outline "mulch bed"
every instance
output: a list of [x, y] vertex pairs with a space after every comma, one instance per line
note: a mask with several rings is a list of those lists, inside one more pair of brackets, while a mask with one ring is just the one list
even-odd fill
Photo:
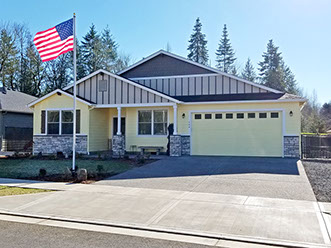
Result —
[[304, 161], [302, 162], [309, 180], [312, 187], [317, 200], [319, 201], [326, 202], [331, 202], [331, 162], [323, 161], [324, 162], [314, 161]]

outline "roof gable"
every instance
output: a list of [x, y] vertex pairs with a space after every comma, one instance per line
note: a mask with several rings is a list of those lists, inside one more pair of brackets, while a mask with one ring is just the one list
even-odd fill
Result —
[[181, 75], [202, 74], [206, 74], [215, 73], [215, 71], [207, 67], [200, 64], [194, 64], [182, 59], [178, 55], [171, 54], [161, 50], [142, 60], [117, 74], [127, 78], [145, 77], [166, 76]]
[[[168, 95], [151, 88], [130, 80], [104, 70], [98, 70], [77, 82], [77, 95], [84, 99], [92, 102], [95, 104], [109, 105], [130, 104], [142, 104], [167, 103], [172, 102], [179, 103], [180, 101]], [[73, 89], [72, 85], [63, 88], [72, 94]]]

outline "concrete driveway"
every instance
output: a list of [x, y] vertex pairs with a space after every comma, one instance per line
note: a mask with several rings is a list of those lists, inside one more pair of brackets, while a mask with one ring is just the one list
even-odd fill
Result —
[[297, 159], [267, 158], [237, 157], [193, 157], [182, 157], [174, 158], [167, 157], [147, 165], [134, 169], [99, 182], [97, 184], [127, 187], [160, 189], [184, 191], [223, 194], [239, 195], [288, 199], [299, 200], [308, 200], [315, 201], [315, 197], [302, 165]]

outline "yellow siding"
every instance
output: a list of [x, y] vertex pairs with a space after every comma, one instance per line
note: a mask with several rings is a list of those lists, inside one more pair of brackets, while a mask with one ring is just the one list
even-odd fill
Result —
[[110, 129], [109, 120], [109, 110], [107, 109], [93, 109], [91, 110], [90, 111], [90, 117], [89, 124], [90, 122], [89, 143], [89, 152], [102, 151], [108, 150], [109, 148], [109, 127]]
[[[60, 96], [56, 94], [34, 105], [34, 119], [33, 134], [36, 135], [41, 134], [41, 111], [43, 110], [52, 109], [73, 108], [73, 99], [63, 94]], [[81, 113], [81, 134], [88, 134], [89, 126], [89, 110], [87, 105], [77, 101], [77, 109], [80, 109]]]
[[139, 137], [137, 128], [138, 116], [138, 110], [141, 109], [168, 109], [168, 123], [173, 123], [173, 111], [172, 107], [156, 107], [154, 108], [126, 108], [126, 149], [127, 151], [131, 151], [131, 146], [133, 145], [137, 147], [142, 146], [162, 146], [166, 149], [163, 150], [166, 151], [167, 143], [167, 137], [165, 136], [150, 135], [150, 136], [144, 135], [146, 136], [140, 136]]

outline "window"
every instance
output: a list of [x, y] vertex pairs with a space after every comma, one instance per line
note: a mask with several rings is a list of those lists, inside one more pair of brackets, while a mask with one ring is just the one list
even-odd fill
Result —
[[62, 131], [61, 129], [62, 134], [73, 134], [73, 111], [62, 111]]
[[138, 111], [138, 134], [143, 135], [151, 135], [152, 133], [152, 111]]
[[251, 118], [255, 118], [255, 113], [248, 113], [248, 118], [250, 119]]
[[279, 113], [277, 112], [272, 112], [271, 114], [271, 118], [279, 118]]
[[60, 116], [59, 111], [48, 111], [47, 114], [47, 128], [48, 134], [59, 134], [59, 120]]
[[267, 113], [259, 113], [259, 118], [267, 118]]
[[201, 114], [195, 114], [195, 119], [201, 119]]
[[222, 119], [222, 114], [215, 114], [215, 119]]
[[226, 119], [233, 119], [233, 114], [231, 113], [227, 113], [226, 115]]
[[154, 135], [166, 135], [167, 133], [167, 111], [165, 110], [154, 110]]
[[141, 135], [166, 135], [167, 133], [168, 118], [168, 114], [167, 110], [140, 110], [142, 111], [138, 111], [138, 134]]
[[[51, 111], [46, 111], [47, 113], [47, 134], [55, 134], [59, 135], [66, 134], [73, 134], [73, 111], [71, 110], [49, 110]], [[80, 134], [80, 110], [77, 110], [76, 115], [77, 113], [76, 128], [76, 132]]]
[[244, 113], [237, 113], [237, 119], [244, 119]]
[[205, 119], [212, 119], [212, 114], [205, 114]]

